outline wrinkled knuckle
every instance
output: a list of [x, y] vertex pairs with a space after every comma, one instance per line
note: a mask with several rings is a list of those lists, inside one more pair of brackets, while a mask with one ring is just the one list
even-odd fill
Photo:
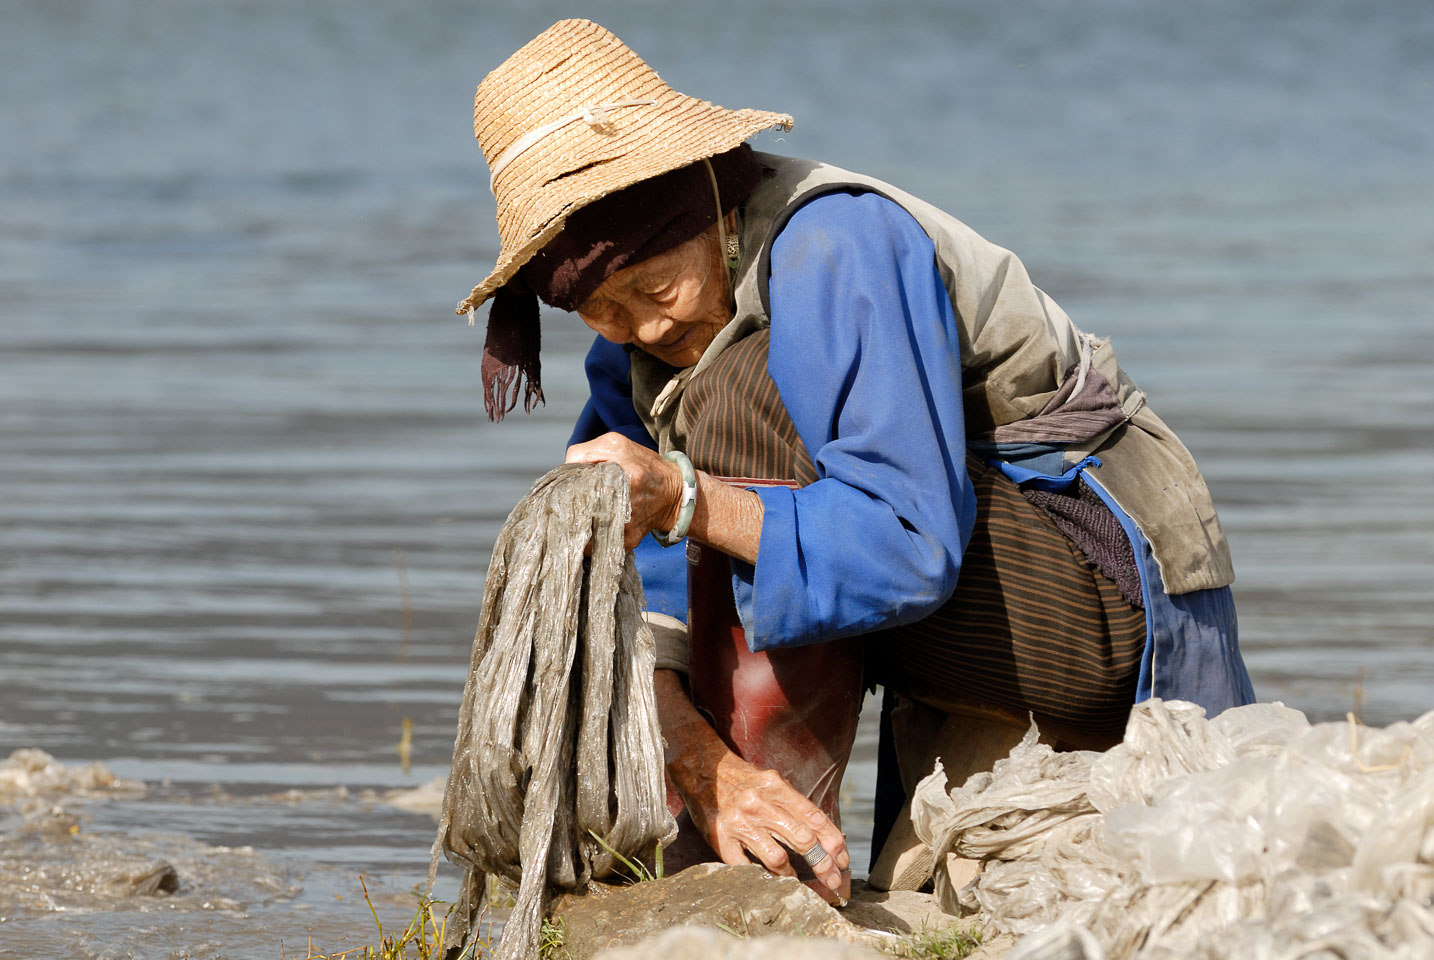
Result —
[[739, 795], [736, 802], [737, 808], [745, 812], [750, 813], [754, 812], [764, 807], [765, 803], [761, 793], [753, 790], [744, 790]]

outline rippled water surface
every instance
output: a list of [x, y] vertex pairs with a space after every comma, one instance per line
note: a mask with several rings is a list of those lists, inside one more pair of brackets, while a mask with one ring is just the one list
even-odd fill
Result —
[[[417, 786], [444, 773], [488, 554], [501, 519], [536, 476], [557, 461], [583, 396], [580, 361], [588, 339], [568, 317], [545, 318], [545, 409], [495, 427], [484, 422], [477, 384], [481, 335], [449, 312], [497, 254], [485, 169], [468, 128], [472, 88], [484, 72], [571, 7], [448, 3], [21, 0], [0, 18], [0, 760], [16, 747], [41, 747], [68, 765], [98, 760], [149, 787], [142, 796], [69, 801], [79, 833], [20, 834], [17, 817], [0, 820], [4, 855], [59, 863], [82, 837], [102, 863], [166, 860], [180, 871], [178, 894], [116, 902], [82, 893], [46, 908], [0, 882], [0, 956], [265, 956], [314, 944], [337, 951], [372, 933], [356, 877], [368, 878], [387, 924], [407, 917], [433, 832], [429, 817], [381, 803], [384, 792]], [[737, 3], [712, 7], [603, 2], [582, 8], [630, 42], [676, 87], [723, 103], [790, 110], [797, 129], [758, 147], [834, 161], [908, 186], [1022, 255], [1035, 279], [1085, 328], [1114, 338], [1124, 363], [1200, 460], [1232, 539], [1244, 648], [1259, 692], [1327, 720], [1357, 707], [1371, 723], [1415, 716], [1433, 705], [1434, 323], [1434, 126], [1434, 9], [1424, 2], [1151, 4]], [[849, 787], [854, 835], [869, 821], [870, 743]], [[395, 748], [411, 719], [413, 767], [404, 773]]]

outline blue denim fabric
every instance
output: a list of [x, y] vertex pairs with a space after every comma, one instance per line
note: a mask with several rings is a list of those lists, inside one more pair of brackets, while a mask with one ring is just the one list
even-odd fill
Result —
[[1229, 707], [1253, 703], [1256, 695], [1238, 646], [1237, 618], [1232, 593], [1228, 586], [1173, 596], [1166, 594], [1149, 542], [1136, 528], [1136, 557], [1145, 593], [1148, 631], [1146, 654], [1143, 659], [1136, 702], [1152, 697], [1186, 700], [1201, 705], [1211, 718]]

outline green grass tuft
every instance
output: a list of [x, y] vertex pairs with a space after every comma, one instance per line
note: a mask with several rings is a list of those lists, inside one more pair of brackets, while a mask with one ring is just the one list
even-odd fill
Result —
[[[444, 944], [448, 915], [447, 911], [440, 917], [434, 912], [434, 906], [443, 903], [426, 896], [420, 896], [416, 912], [402, 932], [396, 935], [386, 935], [368, 892], [365, 880], [360, 873], [359, 880], [378, 932], [378, 943], [331, 954], [316, 953], [311, 942], [303, 956], [294, 953], [292, 960], [440, 960], [444, 955]], [[485, 941], [478, 944], [478, 956], [484, 956], [492, 952]], [[474, 953], [466, 951], [461, 960], [472, 960]], [[281, 943], [281, 957], [290, 960]]]
[[935, 929], [927, 929], [901, 935], [900, 939], [888, 950], [893, 956], [907, 960], [958, 960], [967, 956], [980, 946], [981, 940], [979, 930], [955, 924]]
[[618, 852], [594, 831], [590, 829], [589, 834], [608, 853], [628, 869], [629, 873], [628, 879], [634, 883], [642, 883], [662, 879], [664, 873], [663, 858], [663, 849], [660, 842], [655, 846], [654, 869], [650, 871], [641, 861], [634, 861]]
[[565, 924], [561, 917], [555, 920], [544, 919], [540, 930], [539, 951], [539, 960], [563, 960], [568, 956], [565, 946]]

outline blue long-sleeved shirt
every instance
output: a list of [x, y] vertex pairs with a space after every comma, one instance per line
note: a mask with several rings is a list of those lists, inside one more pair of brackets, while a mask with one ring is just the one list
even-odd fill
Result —
[[[952, 593], [975, 518], [975, 500], [964, 466], [965, 446], [956, 319], [936, 268], [933, 244], [914, 219], [899, 206], [875, 194], [836, 193], [816, 198], [794, 214], [773, 243], [770, 289], [771, 335], [768, 369], [820, 477], [804, 489], [760, 488], [764, 517], [757, 565], [734, 562], [734, 593], [750, 646], [754, 651], [836, 639], [918, 620], [939, 607]], [[599, 338], [588, 355], [587, 368], [592, 394], [572, 438], [577, 443], [612, 429], [652, 445], [632, 406], [626, 352]], [[637, 551], [649, 608], [685, 620], [685, 565], [680, 551], [664, 551], [648, 538]]]

